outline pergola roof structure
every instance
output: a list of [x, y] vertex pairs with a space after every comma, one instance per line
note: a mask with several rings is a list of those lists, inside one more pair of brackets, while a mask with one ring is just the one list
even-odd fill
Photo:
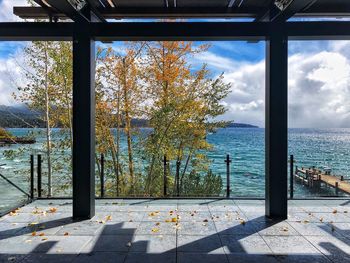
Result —
[[349, 16], [350, 10], [349, 1], [345, 0], [34, 0], [40, 6], [36, 7], [14, 7], [14, 13], [21, 18], [48, 18], [55, 19], [90, 20], [86, 13], [87, 9], [91, 10], [96, 18], [101, 21], [105, 21], [109, 19], [138, 18], [249, 18], [255, 21], [284, 21], [294, 17], [340, 17]]
[[[265, 127], [265, 169], [266, 215], [272, 218], [287, 218], [288, 141], [288, 39], [303, 39], [350, 39], [350, 21], [324, 21], [312, 22], [307, 20], [296, 22], [286, 21], [295, 17], [318, 17], [322, 18], [350, 16], [350, 0], [344, 0], [35, 0], [39, 7], [14, 7], [14, 13], [21, 18], [41, 19], [38, 22], [0, 23], [0, 40], [73, 40], [73, 218], [91, 218], [95, 212], [95, 82], [95, 48], [94, 44], [96, 40], [260, 40], [266, 40]], [[248, 18], [242, 22], [210, 22], [206, 21], [175, 22], [166, 20], [172, 18], [219, 18]], [[160, 18], [167, 19], [162, 21], [108, 23], [110, 19], [121, 19], [124, 18]], [[49, 18], [49, 22], [41, 22], [45, 18]], [[61, 20], [66, 20], [74, 22], [57, 22]]]

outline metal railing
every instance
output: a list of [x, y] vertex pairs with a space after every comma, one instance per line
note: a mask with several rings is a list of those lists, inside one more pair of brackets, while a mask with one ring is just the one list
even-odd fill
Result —
[[[231, 159], [229, 154], [227, 154], [225, 159], [224, 161], [226, 164], [226, 197], [230, 199], [231, 187], [231, 167], [232, 159]], [[170, 160], [167, 159], [167, 156], [164, 156], [162, 161], [163, 163], [163, 197], [167, 197], [169, 196], [168, 191], [168, 173]], [[105, 157], [103, 153], [102, 153], [99, 158], [100, 164], [100, 197], [103, 198], [105, 197], [105, 174], [104, 170], [105, 164]], [[176, 161], [175, 180], [175, 190], [176, 188], [175, 194], [176, 198], [181, 196], [180, 180], [180, 166], [181, 162], [180, 161]], [[118, 198], [119, 194], [117, 191], [117, 196]]]

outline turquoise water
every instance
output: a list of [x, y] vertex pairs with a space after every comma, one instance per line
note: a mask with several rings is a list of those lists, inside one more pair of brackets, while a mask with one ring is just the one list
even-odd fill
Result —
[[[220, 174], [226, 184], [226, 165], [224, 161], [227, 153], [232, 157], [231, 178], [231, 182], [232, 196], [249, 197], [264, 197], [265, 174], [264, 167], [265, 152], [264, 149], [264, 129], [248, 128], [227, 128], [225, 129], [219, 129], [216, 133], [208, 134], [207, 139], [213, 146], [213, 150], [208, 153], [208, 157], [212, 161], [211, 168], [215, 174]], [[342, 175], [350, 179], [350, 129], [289, 129], [289, 153], [294, 155], [298, 166], [302, 166], [331, 167], [334, 174]], [[9, 159], [4, 156], [4, 151], [17, 149], [21, 146], [14, 145], [12, 146], [0, 147], [0, 168], [0, 173], [6, 176], [27, 191], [29, 190], [29, 184], [28, 180], [30, 172], [29, 157], [30, 153], [36, 154], [40, 152], [45, 139], [44, 134], [36, 135], [37, 143], [33, 145], [26, 145], [28, 151], [25, 151], [13, 159]], [[2, 180], [0, 182], [0, 210], [21, 200], [26, 198], [20, 193]], [[333, 189], [323, 189], [319, 192], [315, 192], [296, 183], [295, 188], [295, 197], [304, 197], [331, 196], [335, 194]], [[9, 129], [15, 136], [24, 136], [28, 133], [29, 129]], [[62, 174], [54, 174], [54, 184], [58, 185], [62, 177]], [[55, 158], [61, 158], [61, 155], [69, 155], [69, 151], [62, 153], [55, 153]], [[59, 138], [59, 130], [54, 130], [54, 134], [53, 138]], [[124, 140], [122, 147], [126, 153], [126, 145]], [[42, 167], [45, 169], [45, 162]]]

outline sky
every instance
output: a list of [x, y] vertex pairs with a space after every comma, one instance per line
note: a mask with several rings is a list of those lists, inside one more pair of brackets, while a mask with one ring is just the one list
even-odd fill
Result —
[[[350, 127], [350, 41], [290, 41], [289, 46], [288, 93], [289, 127], [329, 128], [336, 127]], [[231, 91], [228, 97], [223, 102], [228, 110], [221, 119], [253, 124], [264, 128], [265, 92], [265, 45], [263, 41], [256, 43], [220, 41], [222, 42], [211, 42], [211, 48], [206, 52], [192, 58], [190, 63], [196, 66], [206, 63], [215, 76], [224, 72], [225, 81], [231, 83]], [[29, 43], [21, 42], [0, 42], [0, 104], [11, 105], [16, 104], [11, 95], [16, 90], [15, 86], [24, 82], [21, 72], [22, 62], [21, 50]], [[26, 0], [0, 0], [0, 21], [14, 21], [18, 20], [11, 13], [13, 5], [24, 5]], [[115, 43], [114, 47], [120, 47], [121, 43]]]

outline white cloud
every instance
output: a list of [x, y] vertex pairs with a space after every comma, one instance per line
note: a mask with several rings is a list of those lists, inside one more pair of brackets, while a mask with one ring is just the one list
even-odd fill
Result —
[[0, 100], [0, 105], [8, 105], [19, 104], [14, 99], [12, 95], [17, 92], [17, 86], [25, 86], [25, 81], [22, 67], [23, 67], [24, 63], [23, 59], [23, 55], [21, 51], [17, 51], [14, 55], [4, 58], [0, 58], [0, 95], [1, 93]]
[[27, 0], [0, 0], [0, 22], [7, 22], [20, 21], [20, 18], [16, 17], [13, 13], [13, 7], [16, 6], [26, 6], [28, 5]]
[[[289, 90], [289, 127], [350, 127], [350, 58], [350, 42], [330, 42], [329, 46], [326, 51], [322, 51], [310, 53], [297, 53], [289, 57], [289, 70], [288, 74]], [[228, 121], [233, 119], [237, 122], [245, 122], [264, 126], [265, 76], [265, 61], [258, 62], [260, 63], [238, 65], [232, 70], [225, 74], [225, 81], [232, 83], [231, 93], [224, 101], [229, 111], [222, 117]]]

